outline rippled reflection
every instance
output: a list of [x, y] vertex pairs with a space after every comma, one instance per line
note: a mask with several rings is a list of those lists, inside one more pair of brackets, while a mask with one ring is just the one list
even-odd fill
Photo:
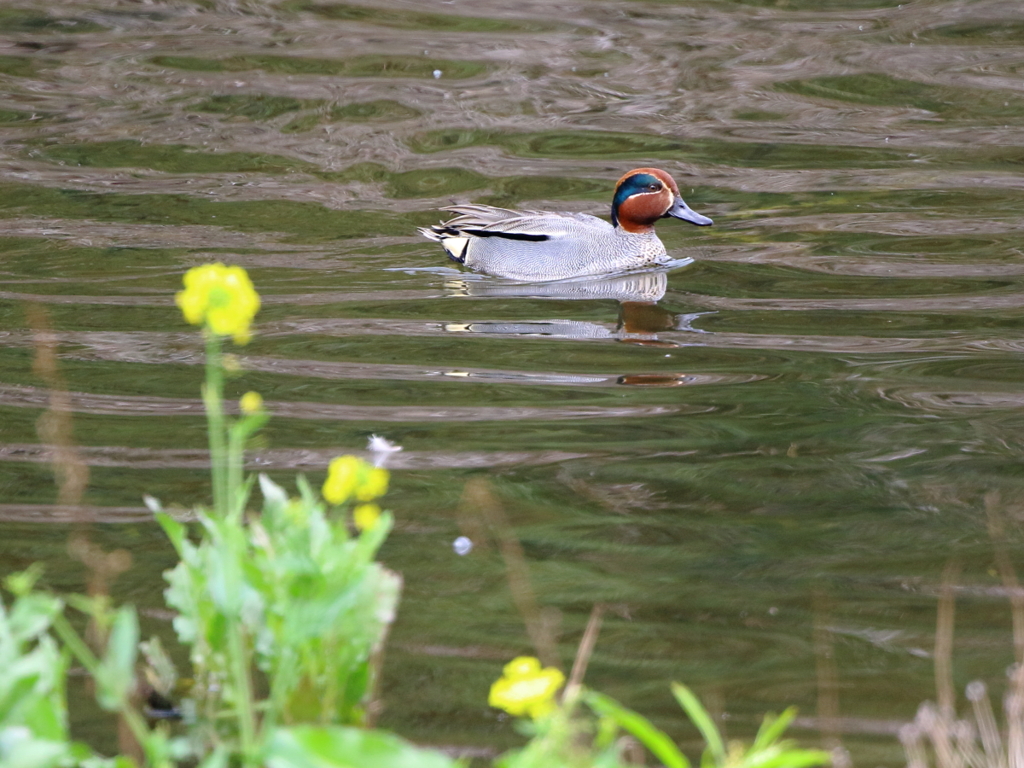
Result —
[[[995, 575], [984, 494], [1001, 491], [1010, 559], [1020, 560], [1024, 229], [1021, 211], [1024, 105], [1019, 97], [1024, 28], [1014, 3], [953, 1], [701, 0], [684, 4], [603, 0], [561, 12], [549, 3], [306, 2], [265, 3], [80, 0], [72, 5], [26, 0], [0, 8], [0, 502], [0, 562], [6, 572], [42, 558], [57, 589], [81, 586], [65, 550], [68, 522], [88, 521], [110, 548], [132, 548], [137, 567], [122, 589], [165, 638], [171, 634], [160, 595], [170, 551], [139, 502], [143, 491], [186, 506], [208, 497], [199, 395], [203, 342], [181, 322], [171, 298], [186, 268], [217, 259], [246, 266], [264, 298], [257, 336], [238, 355], [244, 374], [229, 387], [260, 390], [275, 417], [249, 462], [288, 486], [297, 470], [317, 481], [328, 459], [380, 433], [398, 444], [390, 499], [398, 524], [384, 557], [405, 575], [407, 593], [384, 681], [386, 723], [418, 741], [485, 750], [514, 737], [484, 706], [497, 661], [530, 650], [469, 488], [486, 487], [522, 541], [537, 599], [558, 618], [559, 651], [568, 662], [593, 601], [610, 606], [587, 678], [687, 740], [665, 682], [682, 679], [715, 705], [732, 736], [751, 737], [762, 712], [800, 705], [803, 740], [842, 740], [860, 765], [903, 765], [893, 733], [933, 691], [934, 606], [947, 560], [959, 556], [956, 686], [981, 677], [998, 693], [1014, 652], [1004, 584]], [[662, 166], [716, 227], [658, 229], [681, 269], [524, 286], [458, 271], [415, 233], [449, 204], [471, 203], [607, 215], [609, 189], [628, 168]], [[90, 480], [77, 507], [58, 497], [49, 463], [56, 451], [74, 449]], [[36, 431], [62, 381], [63, 443]], [[58, 374], [43, 380], [35, 363], [42, 314]], [[78, 731], [106, 739], [108, 723], [75, 706]], [[451, 550], [460, 534], [475, 543], [464, 557]]]

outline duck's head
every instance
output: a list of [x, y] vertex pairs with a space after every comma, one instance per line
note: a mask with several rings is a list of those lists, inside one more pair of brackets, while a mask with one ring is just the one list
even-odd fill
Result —
[[667, 172], [653, 168], [639, 168], [629, 172], [618, 181], [612, 203], [612, 223], [631, 233], [641, 233], [650, 231], [658, 219], [665, 217], [678, 218], [699, 226], [707, 226], [713, 223], [711, 219], [692, 210], [681, 198], [677, 184]]

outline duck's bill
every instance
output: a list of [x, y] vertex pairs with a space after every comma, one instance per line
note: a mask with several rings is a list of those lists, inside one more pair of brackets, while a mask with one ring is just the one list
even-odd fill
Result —
[[680, 198], [676, 197], [674, 203], [664, 215], [680, 219], [699, 226], [708, 226], [713, 224], [713, 219], [698, 213], [693, 210]]

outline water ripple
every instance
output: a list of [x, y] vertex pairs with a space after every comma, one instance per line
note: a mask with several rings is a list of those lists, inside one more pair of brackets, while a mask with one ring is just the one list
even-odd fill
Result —
[[[479, 422], [484, 421], [622, 419], [660, 417], [672, 414], [708, 412], [709, 408], [689, 405], [629, 407], [569, 406], [535, 407], [526, 406], [508, 407], [474, 406], [427, 407], [409, 406], [350, 406], [333, 403], [287, 402], [277, 401], [264, 404], [268, 411], [279, 417], [319, 421], [402, 422]], [[69, 392], [71, 410], [96, 415], [144, 416], [170, 416], [199, 415], [205, 413], [200, 399], [104, 395]], [[26, 386], [0, 385], [0, 406], [47, 408], [50, 396], [48, 390]]]
[[[516, 466], [540, 466], [591, 457], [594, 453], [558, 451], [424, 451], [405, 450], [388, 456], [388, 469], [400, 470], [477, 469]], [[87, 465], [93, 467], [144, 469], [209, 469], [209, 453], [203, 450], [135, 448], [113, 446], [80, 446], [75, 449], [78, 457]], [[350, 453], [371, 460], [375, 457], [364, 451], [334, 447], [319, 449], [265, 449], [248, 451], [246, 457], [246, 468], [251, 471], [325, 471], [330, 461], [341, 453]], [[0, 447], [0, 462], [51, 463], [55, 450], [52, 446], [36, 444], [7, 444]]]

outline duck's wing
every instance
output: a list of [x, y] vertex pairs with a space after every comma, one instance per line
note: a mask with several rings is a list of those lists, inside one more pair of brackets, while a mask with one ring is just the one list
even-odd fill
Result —
[[496, 237], [515, 240], [540, 241], [571, 235], [581, 225], [589, 227], [605, 227], [611, 230], [611, 225], [601, 219], [587, 214], [526, 210], [517, 210], [470, 204], [451, 206], [441, 209], [457, 214], [455, 218], [429, 229], [438, 235], [457, 236]]
[[505, 221], [529, 217], [541, 217], [560, 214], [522, 209], [511, 209], [475, 204], [456, 204], [439, 209], [456, 214], [456, 218], [451, 219], [444, 224], [458, 226], [462, 224], [468, 224], [472, 226], [486, 226]]
[[509, 209], [473, 204], [447, 206], [443, 210], [456, 214], [454, 218], [440, 224], [420, 229], [420, 233], [429, 239], [439, 242], [452, 260], [465, 264], [470, 243], [475, 240], [505, 241], [531, 242], [558, 241], [568, 242], [585, 232], [603, 228], [612, 229], [612, 225], [596, 217], [584, 214]]

